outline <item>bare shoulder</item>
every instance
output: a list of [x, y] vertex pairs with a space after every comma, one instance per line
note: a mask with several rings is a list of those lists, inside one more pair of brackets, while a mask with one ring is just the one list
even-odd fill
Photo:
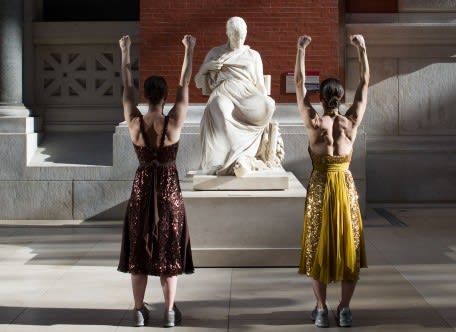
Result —
[[349, 108], [345, 114], [344, 118], [345, 118], [347, 122], [349, 122], [352, 126], [356, 127], [355, 126], [359, 125], [359, 120], [358, 122], [359, 115], [357, 111], [359, 111], [354, 107], [356, 106], [353, 106]]
[[129, 131], [130, 137], [133, 143], [133, 144], [138, 145], [140, 140], [142, 115], [138, 116], [136, 116], [132, 118], [127, 122]]
[[128, 127], [130, 130], [135, 129], [139, 130], [140, 128], [141, 122], [143, 119], [143, 117], [140, 113], [140, 115], [132, 117], [131, 117], [129, 121], [127, 121]]
[[338, 121], [339, 123], [350, 124], [352, 123], [352, 119], [351, 121], [350, 116], [349, 114], [342, 115], [340, 114], [335, 117], [335, 121]]

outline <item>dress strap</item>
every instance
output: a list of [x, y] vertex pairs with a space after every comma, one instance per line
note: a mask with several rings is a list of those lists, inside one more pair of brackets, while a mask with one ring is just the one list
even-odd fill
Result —
[[160, 139], [160, 143], [159, 148], [160, 150], [164, 145], [164, 143], [167, 131], [168, 124], [169, 118], [168, 116], [165, 116], [165, 120], [163, 129], [162, 134]]
[[147, 136], [144, 129], [144, 125], [143, 116], [140, 116], [140, 132], [144, 140], [144, 142], [147, 148], [148, 147], [149, 147]]

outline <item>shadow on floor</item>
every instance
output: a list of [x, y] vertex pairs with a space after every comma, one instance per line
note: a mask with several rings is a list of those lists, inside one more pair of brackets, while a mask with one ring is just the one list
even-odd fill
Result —
[[[82, 325], [133, 326], [131, 310], [113, 309], [54, 308], [28, 308], [8, 306], [0, 306], [0, 324], [49, 326], [54, 325]], [[246, 328], [253, 325], [273, 326], [292, 325], [312, 325], [309, 316], [310, 312], [304, 311], [275, 311], [260, 313], [246, 313], [220, 318], [211, 318], [211, 315], [207, 315], [207, 309], [226, 306], [226, 301], [185, 301], [179, 303], [183, 311], [184, 316], [182, 326], [208, 328], [219, 328], [227, 325], [229, 320], [230, 326], [238, 328]], [[367, 309], [357, 310], [353, 313], [354, 320], [353, 327], [372, 328], [379, 328], [383, 327], [387, 330], [396, 331], [404, 327], [416, 327], [417, 332], [421, 328], [450, 328], [435, 311], [424, 308], [411, 308], [398, 310]], [[162, 305], [154, 305], [147, 326], [160, 327], [161, 321]], [[267, 307], [276, 308], [282, 305], [289, 305], [291, 301], [286, 299], [270, 298], [261, 303]], [[185, 318], [185, 308], [198, 308], [200, 315]], [[245, 300], [237, 307], [253, 308], [249, 300]], [[337, 327], [333, 311], [330, 315], [330, 327]], [[454, 310], [454, 308], [441, 309], [444, 310]], [[258, 300], [254, 300], [256, 304], [258, 309]]]

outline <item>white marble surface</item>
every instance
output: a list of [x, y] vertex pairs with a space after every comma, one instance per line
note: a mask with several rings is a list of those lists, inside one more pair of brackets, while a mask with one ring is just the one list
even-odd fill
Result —
[[73, 219], [72, 192], [72, 185], [71, 181], [0, 181], [0, 194], [1, 200], [0, 219], [33, 219], [38, 216], [42, 219]]
[[230, 191], [199, 191], [193, 190], [192, 181], [182, 182], [181, 184], [192, 241], [192, 247], [196, 249], [200, 258], [199, 262], [205, 266], [286, 266], [298, 259], [300, 236], [302, 229], [304, 207], [306, 190], [294, 176], [289, 174], [290, 188], [286, 190]]
[[25, 168], [26, 168], [27, 148], [27, 138], [25, 133], [8, 133], [4, 134], [0, 133], [0, 180], [20, 180], [24, 178]]
[[121, 219], [125, 214], [127, 202], [131, 195], [132, 181], [73, 181], [73, 219], [81, 220], [90, 219]]
[[285, 190], [221, 190], [207, 191], [195, 190], [193, 187], [193, 179], [189, 177], [186, 178], [181, 181], [181, 186], [184, 197], [193, 198], [216, 197], [222, 198], [223, 197], [234, 197], [238, 196], [243, 197], [282, 197], [297, 197], [306, 198], [306, 190], [293, 173], [289, 172], [287, 176], [289, 187]]
[[284, 171], [283, 174], [270, 172], [267, 174], [263, 174], [268, 172], [255, 172], [253, 176], [247, 176], [243, 177], [231, 176], [201, 175], [193, 175], [193, 190], [228, 190], [241, 191], [264, 190], [283, 190], [289, 188], [289, 179], [287, 174]]
[[[374, 58], [369, 60], [370, 70], [370, 80], [367, 107], [364, 117], [363, 122], [365, 130], [370, 136], [377, 135], [398, 135], [399, 108], [398, 77], [397, 60], [389, 58], [381, 59]], [[349, 58], [347, 62], [347, 72], [350, 73], [346, 78], [346, 102], [353, 101], [356, 90], [359, 80], [359, 65], [357, 60]]]
[[405, 135], [456, 135], [456, 112], [454, 112], [456, 100], [455, 93], [456, 71], [456, 60], [443, 59], [418, 59], [400, 60], [398, 69], [399, 81], [399, 122], [400, 134]]

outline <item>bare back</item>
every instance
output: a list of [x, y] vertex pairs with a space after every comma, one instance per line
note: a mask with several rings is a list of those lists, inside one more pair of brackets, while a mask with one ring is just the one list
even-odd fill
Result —
[[357, 128], [350, 119], [340, 114], [332, 117], [328, 115], [317, 116], [312, 127], [307, 127], [309, 146], [312, 152], [317, 155], [321, 155], [342, 156], [351, 153], [353, 149], [353, 144], [355, 140], [357, 132]]
[[[296, 88], [296, 93], [298, 109], [308, 133], [309, 145], [312, 152], [317, 155], [344, 156], [352, 152], [357, 130], [363, 118], [367, 104], [367, 97], [369, 78], [370, 78], [368, 61], [364, 39], [362, 35], [356, 35], [350, 36], [351, 43], [355, 46], [358, 52], [358, 60], [360, 67], [360, 79], [355, 94], [353, 103], [344, 115], [340, 115], [337, 111], [337, 108], [326, 109], [325, 105], [329, 105], [330, 96], [323, 105], [325, 109], [324, 115], [320, 116], [313, 107], [309, 99], [305, 85], [305, 52], [312, 39], [306, 35], [298, 37], [296, 61], [294, 76]], [[343, 94], [343, 90], [340, 96], [333, 95], [340, 100]]]
[[[121, 52], [121, 75], [124, 88], [122, 97], [125, 120], [128, 126], [132, 143], [138, 146], [147, 146], [156, 147], [160, 146], [160, 140], [165, 124], [165, 118], [162, 113], [163, 105], [166, 99], [166, 94], [160, 97], [163, 99], [158, 103], [150, 104], [148, 113], [143, 116], [136, 105], [135, 96], [135, 91], [132, 78], [130, 52], [131, 42], [129, 36], [123, 36], [119, 41]], [[184, 124], [187, 111], [188, 101], [188, 86], [190, 81], [192, 66], [193, 49], [195, 45], [195, 38], [190, 35], [185, 35], [182, 42], [185, 47], [185, 53], [179, 83], [176, 92], [176, 100], [174, 105], [168, 115], [169, 119], [163, 146], [173, 145], [179, 141], [181, 130]]]
[[[146, 146], [148, 145], [154, 148], [158, 148], [160, 145], [160, 139], [162, 135], [165, 125], [165, 116], [161, 114], [148, 113], [141, 117], [143, 118], [138, 120], [138, 131], [136, 135], [131, 135], [132, 141], [134, 145], [141, 146]], [[163, 146], [169, 146], [174, 144], [178, 142], [180, 137], [180, 130], [178, 131], [170, 124], [168, 124], [166, 132]]]

